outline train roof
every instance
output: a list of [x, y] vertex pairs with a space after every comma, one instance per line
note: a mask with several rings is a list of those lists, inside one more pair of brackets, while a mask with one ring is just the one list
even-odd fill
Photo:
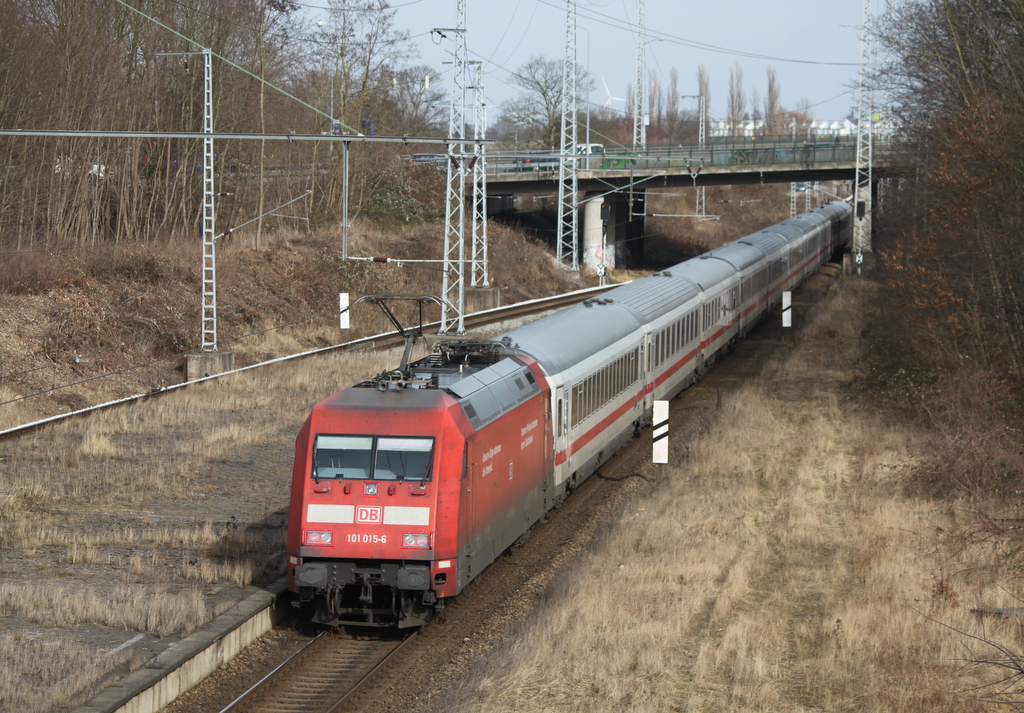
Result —
[[805, 232], [810, 229], [819, 229], [829, 224], [828, 216], [813, 212], [807, 212], [793, 217], [786, 221], [800, 226]]
[[771, 256], [784, 251], [788, 243], [782, 236], [764, 231], [759, 232], [745, 237], [739, 242], [762, 249], [766, 255]]
[[805, 235], [805, 228], [802, 226], [789, 220], [788, 220], [766, 229], [766, 232], [773, 233], [785, 239], [787, 243], [792, 243]]
[[510, 346], [527, 354], [538, 361], [548, 374], [558, 373], [583, 361], [642, 327], [642, 323], [636, 311], [630, 307], [616, 303], [613, 296], [616, 290], [612, 290], [603, 297], [578, 304], [518, 328], [498, 337], [500, 341], [510, 340]]
[[710, 253], [705, 253], [697, 257], [674, 266], [668, 270], [672, 275], [681, 277], [696, 285], [702, 292], [707, 292], [722, 282], [731, 279], [735, 274], [735, 269], [729, 262], [717, 258]]
[[609, 300], [617, 304], [626, 306], [635, 311], [644, 323], [649, 323], [666, 312], [687, 301], [698, 296], [699, 290], [693, 283], [670, 270], [665, 270], [614, 288], [596, 301]]
[[843, 217], [850, 215], [853, 211], [852, 207], [847, 201], [834, 201], [815, 208], [813, 212], [821, 213], [829, 217], [832, 221], [836, 221]]
[[764, 260], [766, 252], [759, 247], [748, 242], [737, 241], [715, 249], [706, 254], [712, 257], [724, 260], [730, 264], [737, 270], [744, 271]]
[[492, 365], [451, 384], [447, 388], [458, 400], [474, 428], [478, 430], [541, 392], [541, 388], [528, 366], [517, 358], [512, 357], [503, 359]]

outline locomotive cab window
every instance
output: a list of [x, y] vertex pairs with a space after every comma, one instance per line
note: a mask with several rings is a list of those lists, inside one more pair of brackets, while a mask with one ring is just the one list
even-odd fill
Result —
[[434, 439], [421, 437], [393, 437], [317, 435], [314, 446], [312, 477], [318, 479], [401, 480], [425, 481], [430, 479]]
[[373, 479], [378, 480], [413, 480], [420, 481], [427, 480], [432, 459], [433, 439], [424, 438], [378, 437]]
[[369, 479], [371, 470], [373, 441], [373, 437], [317, 435], [315, 442], [313, 476], [320, 478], [340, 478]]

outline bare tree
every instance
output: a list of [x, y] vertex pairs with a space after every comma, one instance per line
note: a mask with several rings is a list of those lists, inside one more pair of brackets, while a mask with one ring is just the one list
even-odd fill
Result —
[[[519, 127], [519, 141], [545, 147], [559, 146], [561, 125], [563, 61], [549, 60], [539, 55], [529, 60], [512, 75], [510, 81], [524, 91], [516, 97], [503, 103], [500, 108], [499, 120]], [[584, 69], [578, 68], [577, 91], [582, 97], [588, 90], [592, 82]]]
[[740, 129], [745, 110], [746, 96], [743, 87], [743, 68], [737, 63], [730, 71], [727, 118], [730, 126], [730, 133], [735, 136], [740, 134]]
[[780, 98], [780, 89], [776, 71], [774, 67], [769, 66], [767, 70], [767, 88], [764, 101], [765, 123], [765, 131], [767, 135], [776, 136], [782, 134], [782, 116], [783, 110], [779, 102]]
[[711, 97], [709, 76], [707, 70], [704, 65], [699, 65], [697, 72], [698, 88], [698, 94], [704, 98], [704, 109], [705, 115], [703, 118], [706, 125], [709, 125]]
[[442, 133], [446, 132], [447, 108], [445, 101], [446, 95], [436, 84], [431, 86], [430, 78], [438, 75], [437, 70], [426, 65], [416, 65], [399, 71], [394, 75], [392, 100], [394, 104], [395, 119], [397, 132], [401, 134], [428, 135], [432, 133]]
[[915, 295], [915, 309], [906, 311], [907, 333], [918, 335], [921, 354], [934, 361], [948, 354], [945, 367], [962, 370], [966, 364], [1024, 381], [1024, 257], [1024, 207], [1018, 197], [1024, 189], [1024, 155], [1007, 147], [1024, 145], [1024, 53], [1020, 52], [1024, 7], [1010, 0], [913, 0], [892, 6], [878, 27], [885, 59], [876, 77], [886, 95], [900, 129], [899, 155], [907, 174], [917, 177], [913, 201], [884, 213], [899, 226], [900, 239], [878, 243], [894, 273], [893, 288]]
[[[372, 134], [430, 133], [436, 126], [441, 88], [425, 89], [422, 78], [437, 71], [410, 67], [414, 51], [406, 33], [394, 27], [394, 12], [386, 0], [330, 0], [329, 22], [318, 30], [307, 27], [292, 0], [191, 0], [187, 3], [141, 0], [133, 5], [189, 39], [169, 33], [142, 14], [119, 4], [57, 0], [0, 0], [0, 126], [20, 128], [128, 129], [141, 132], [202, 131], [204, 108], [204, 71], [201, 57], [158, 57], [159, 52], [209, 47], [213, 53], [214, 129], [222, 132], [297, 133], [331, 132], [330, 115], [344, 122], [344, 132]], [[102, 241], [130, 241], [198, 234], [202, 228], [203, 164], [202, 144], [199, 140], [0, 137], [0, 244], [31, 245], [42, 236], [50, 244], [91, 244]], [[332, 219], [340, 204], [340, 152], [319, 143], [216, 141], [215, 190], [233, 195], [217, 205], [217, 229], [228, 228], [314, 188], [314, 218]], [[357, 206], [373, 191], [379, 167], [391, 163], [399, 148], [352, 148], [352, 193]], [[288, 91], [276, 92], [267, 82]]]
[[680, 129], [680, 105], [679, 74], [676, 68], [672, 67], [669, 74], [669, 83], [665, 116], [665, 129], [670, 140], [675, 141], [680, 141], [679, 131]]

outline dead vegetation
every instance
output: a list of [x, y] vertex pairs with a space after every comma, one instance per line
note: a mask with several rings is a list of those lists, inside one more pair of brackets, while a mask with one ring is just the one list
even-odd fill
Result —
[[[1000, 380], [982, 377], [934, 390], [935, 381], [890, 358], [884, 342], [861, 319], [878, 298], [870, 281], [845, 280], [801, 336], [794, 356], [772, 362], [758, 381], [726, 391], [716, 428], [700, 439], [675, 442], [676, 467], [660, 474], [654, 495], [611, 525], [592, 552], [547, 593], [545, 606], [511, 631], [502, 650], [442, 699], [454, 710], [985, 710], [985, 700], [1018, 701], [984, 661], [1015, 662], [1001, 643], [1017, 641], [1020, 625], [1014, 617], [979, 619], [970, 609], [1018, 605], [1020, 459]], [[205, 591], [263, 582], [280, 572], [292, 441], [311, 403], [394, 362], [395, 355], [332, 355], [243, 374], [45, 429], [0, 447], [0, 651], [28, 641], [36, 653], [56, 640], [72, 660], [89, 659], [90, 666], [24, 664], [24, 674], [9, 677], [11, 710], [42, 711], [86, 695], [86, 683], [132, 657], [106, 656], [75, 638], [84, 624], [178, 636], [220, 613]], [[160, 305], [170, 316], [188, 313], [181, 274], [196, 273], [176, 251], [155, 246], [153, 261], [134, 271], [97, 267], [91, 288], [69, 279], [1, 298], [0, 359], [24, 360], [0, 384], [0, 401], [108, 372], [160, 352], [144, 326], [151, 317], [165, 333], [171, 324], [146, 315]], [[241, 364], [339, 340], [333, 310], [337, 291], [415, 291], [418, 282], [388, 265], [344, 268], [327, 239], [278, 235], [280, 241], [254, 252], [239, 242], [225, 252], [226, 295], [237, 310], [224, 309], [226, 334], [262, 333], [235, 342]], [[81, 386], [0, 406], [2, 426], [180, 377], [164, 365]], [[497, 253], [495, 285], [518, 297], [578, 286], [556, 271], [541, 246], [510, 239]], [[45, 333], [69, 340], [51, 359], [40, 346]], [[410, 229], [402, 237], [426, 255], [427, 229]], [[110, 350], [76, 363], [69, 356], [82, 346]], [[388, 328], [367, 313], [358, 328], [370, 332]], [[60, 276], [57, 259], [31, 274]], [[369, 251], [369, 236], [354, 236], [353, 251]], [[99, 320], [69, 306], [101, 310]], [[38, 692], [52, 687], [65, 693], [53, 699]], [[245, 279], [255, 281], [254, 297], [243, 292]], [[145, 341], [119, 347], [133, 333]]]
[[965, 508], [918, 497], [904, 486], [928, 451], [926, 435], [912, 424], [895, 423], [849, 399], [851, 381], [864, 377], [860, 314], [878, 292], [869, 282], [844, 281], [802, 334], [794, 352], [769, 363], [760, 378], [724, 392], [722, 410], [703, 436], [689, 442], [673, 437], [673, 466], [657, 473], [651, 493], [610, 524], [589, 555], [559, 577], [538, 610], [511, 628], [503, 642], [431, 709], [463, 711], [695, 711], [814, 710], [985, 711], [1001, 675], [978, 662], [1007, 654], [990, 645], [1018, 641], [1022, 625], [1018, 617], [980, 618], [971, 609], [1017, 605], [1020, 588], [1008, 557], [979, 531], [952, 548], [942, 533], [961, 532], [976, 516]]
[[[246, 586], [263, 584], [282, 575], [287, 502], [294, 437], [311, 404], [370, 373], [378, 373], [395, 360], [394, 352], [316, 356], [300, 366], [281, 365], [239, 374], [163, 397], [61, 423], [3, 444], [0, 471], [0, 647], [14, 648], [27, 635], [40, 642], [72, 640], [67, 654], [91, 658], [86, 674], [65, 680], [63, 662], [42, 670], [32, 665], [5, 690], [5, 701], [23, 701], [25, 705], [0, 710], [45, 711], [69, 701], [81, 701], [100, 676], [130, 657], [105, 656], [78, 633], [83, 626], [144, 632], [157, 637], [190, 633], [232, 605], [234, 599], [210, 600], [209, 587], [243, 593]], [[33, 690], [56, 685], [62, 694], [39, 696]], [[21, 623], [10, 631], [4, 622]]]
[[[0, 263], [0, 360], [0, 430], [43, 417], [181, 382], [181, 354], [199, 346], [201, 249], [197, 241], [182, 240], [141, 245], [117, 245], [75, 250], [18, 254]], [[309, 234], [279, 230], [258, 249], [241, 236], [218, 248], [218, 337], [221, 349], [234, 352], [238, 366], [393, 329], [375, 308], [353, 310], [351, 331], [342, 334], [337, 325], [338, 292], [349, 292], [353, 297], [386, 292], [438, 294], [440, 278], [433, 266], [341, 261], [340, 236], [332, 230]], [[506, 304], [596, 284], [596, 278], [557, 269], [544, 247], [500, 226], [490, 226], [492, 280]], [[349, 232], [350, 255], [435, 259], [440, 258], [439, 228], [423, 225], [388, 232], [359, 223]], [[400, 305], [398, 315], [412, 323], [417, 317]]]
[[39, 638], [23, 633], [11, 635], [0, 634], [0, 657], [6, 664], [0, 668], [0, 688], [4, 693], [0, 706], [2, 711], [50, 711], [62, 705], [72, 695], [95, 681], [108, 667], [120, 664], [132, 658], [129, 650], [114, 655], [99, 657], [93, 647], [84, 646], [60, 637]]

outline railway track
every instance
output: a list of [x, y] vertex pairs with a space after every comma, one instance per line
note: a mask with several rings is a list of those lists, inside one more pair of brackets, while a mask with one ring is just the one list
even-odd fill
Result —
[[[165, 387], [146, 393], [138, 394], [91, 406], [24, 424], [0, 431], [0, 439], [20, 434], [73, 417], [117, 406], [136, 402], [150, 397], [164, 395], [176, 390], [195, 384], [263, 366], [338, 350], [351, 350], [369, 347], [384, 348], [404, 345], [404, 338], [394, 333], [376, 335], [273, 359], [226, 372]], [[570, 293], [523, 302], [467, 315], [464, 319], [465, 328], [471, 329], [561, 308], [600, 294], [617, 285], [608, 285], [600, 287], [587, 288]], [[424, 333], [436, 333], [440, 327], [439, 321], [423, 325]]]
[[222, 710], [221, 713], [336, 713], [347, 710], [362, 687], [372, 682], [375, 676], [415, 637], [415, 633], [393, 638], [379, 632], [367, 637], [354, 636], [329, 630], [319, 635]]
[[[389, 333], [373, 336], [284, 356], [231, 371], [169, 386], [145, 393], [139, 393], [116, 400], [23, 424], [0, 431], [0, 438], [21, 434], [49, 424], [98, 411], [141, 401], [148, 397], [164, 395], [181, 388], [241, 372], [340, 349], [356, 349], [370, 347], [378, 348], [404, 345], [404, 339], [397, 334]], [[615, 285], [608, 285], [603, 287], [592, 287], [551, 297], [545, 297], [469, 314], [463, 319], [467, 330], [520, 318], [573, 304], [598, 295], [611, 289]], [[426, 334], [436, 333], [440, 326], [438, 321], [422, 326]]]

